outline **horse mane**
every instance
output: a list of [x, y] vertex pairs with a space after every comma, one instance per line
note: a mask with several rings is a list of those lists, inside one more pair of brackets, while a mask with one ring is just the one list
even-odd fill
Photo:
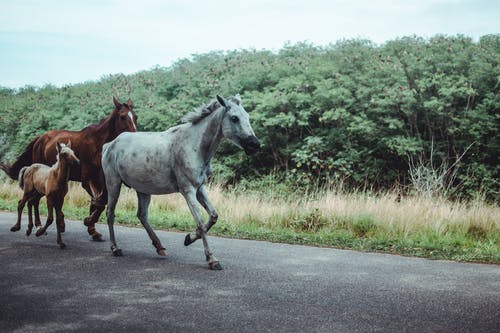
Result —
[[110, 114], [101, 119], [100, 119], [99, 123], [91, 124], [82, 129], [81, 131], [84, 131], [91, 128], [94, 128], [102, 126], [103, 124], [111, 119], [113, 115], [115, 110], [112, 110], [114, 111]]
[[216, 100], [214, 100], [207, 105], [203, 105], [188, 113], [182, 117], [181, 122], [186, 123], [196, 124], [211, 114], [219, 108], [221, 107], [220, 103]]

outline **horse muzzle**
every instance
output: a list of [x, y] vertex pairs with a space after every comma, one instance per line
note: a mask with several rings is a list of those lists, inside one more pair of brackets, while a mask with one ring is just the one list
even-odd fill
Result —
[[240, 140], [240, 143], [246, 154], [249, 155], [255, 154], [260, 148], [260, 143], [256, 136], [248, 136], [247, 138], [243, 139]]

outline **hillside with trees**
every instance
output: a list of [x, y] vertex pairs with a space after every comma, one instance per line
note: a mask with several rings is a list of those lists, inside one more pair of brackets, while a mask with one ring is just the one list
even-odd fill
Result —
[[218, 94], [225, 96], [241, 93], [244, 107], [251, 112], [252, 126], [263, 145], [258, 155], [248, 157], [238, 148], [228, 143], [222, 145], [213, 162], [214, 177], [223, 183], [258, 180], [270, 175], [291, 186], [308, 187], [341, 184], [348, 187], [376, 189], [398, 188], [406, 192], [416, 191], [458, 198], [471, 198], [479, 194], [491, 201], [499, 201], [500, 147], [500, 34], [483, 36], [478, 42], [466, 36], [405, 37], [377, 45], [368, 40], [345, 40], [326, 46], [317, 46], [306, 43], [287, 45], [277, 52], [262, 50], [240, 50], [199, 54], [179, 61], [167, 68], [160, 67], [130, 75], [109, 75], [98, 81], [65, 86], [24, 87], [19, 89], [0, 88], [0, 161], [12, 162], [32, 138], [50, 129], [81, 129], [110, 113], [113, 107], [112, 96], [124, 101], [130, 97], [133, 101], [138, 115], [139, 129], [145, 131], [160, 131], [179, 123], [181, 116], [195, 107], [208, 102]]

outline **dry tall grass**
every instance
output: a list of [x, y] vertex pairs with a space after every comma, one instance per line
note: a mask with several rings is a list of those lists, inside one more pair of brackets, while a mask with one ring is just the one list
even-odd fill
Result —
[[426, 197], [413, 197], [399, 198], [396, 193], [373, 194], [359, 193], [345, 193], [334, 191], [325, 191], [309, 195], [305, 197], [292, 197], [287, 199], [235, 192], [224, 192], [220, 186], [211, 186], [209, 190], [210, 196], [224, 219], [231, 223], [239, 223], [251, 220], [271, 225], [276, 224], [281, 224], [290, 219], [300, 220], [312, 215], [318, 219], [322, 219], [324, 228], [343, 221], [354, 221], [364, 216], [369, 217], [373, 223], [389, 232], [393, 231], [399, 233], [414, 233], [429, 227], [439, 233], [443, 233], [451, 229], [461, 229], [465, 231], [472, 227], [479, 228], [487, 233], [500, 231], [500, 207], [487, 204], [483, 201], [463, 202], [451, 202], [444, 199], [433, 199]]
[[[492, 232], [496, 233], [500, 231], [500, 207], [479, 200], [471, 202], [452, 202], [442, 199], [423, 197], [406, 197], [400, 198], [394, 193], [375, 194], [357, 193], [345, 193], [341, 191], [324, 191], [301, 197], [295, 194], [289, 197], [265, 195], [254, 192], [246, 192], [235, 190], [228, 191], [217, 185], [208, 186], [209, 197], [219, 213], [221, 223], [232, 225], [251, 223], [261, 224], [271, 228], [287, 226], [291, 221], [299, 221], [313, 216], [322, 223], [321, 227], [333, 227], [343, 221], [355, 220], [367, 215], [373, 223], [387, 232], [402, 235], [416, 233], [430, 228], [440, 234], [445, 233], [450, 230], [477, 231], [488, 234]], [[178, 193], [169, 195], [153, 196], [150, 208], [151, 216], [157, 210], [189, 215], [189, 211], [183, 197]], [[89, 200], [85, 191], [76, 183], [72, 183], [64, 204], [87, 209]], [[137, 203], [136, 193], [123, 186], [117, 210], [135, 211]], [[0, 198], [19, 198], [23, 195], [16, 183], [8, 181], [0, 183]]]

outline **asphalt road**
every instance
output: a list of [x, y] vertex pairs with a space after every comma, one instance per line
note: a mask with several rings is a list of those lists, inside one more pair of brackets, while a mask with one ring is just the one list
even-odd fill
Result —
[[[48, 236], [25, 237], [26, 217], [20, 232], [12, 233], [9, 228], [15, 221], [15, 214], [0, 212], [0, 332], [308, 332], [500, 332], [500, 266], [437, 261], [380, 254], [209, 237], [212, 249], [224, 267], [224, 271], [210, 271], [205, 263], [201, 240], [188, 247], [183, 246], [184, 234], [168, 232], [157, 232], [169, 254], [165, 257], [158, 257], [144, 229], [116, 227], [117, 240], [124, 253], [124, 257], [112, 257], [108, 242], [91, 242], [82, 222], [68, 221], [63, 239], [68, 247], [62, 251], [56, 244], [55, 226], [50, 227]], [[98, 225], [98, 230], [107, 236], [106, 225]]]

